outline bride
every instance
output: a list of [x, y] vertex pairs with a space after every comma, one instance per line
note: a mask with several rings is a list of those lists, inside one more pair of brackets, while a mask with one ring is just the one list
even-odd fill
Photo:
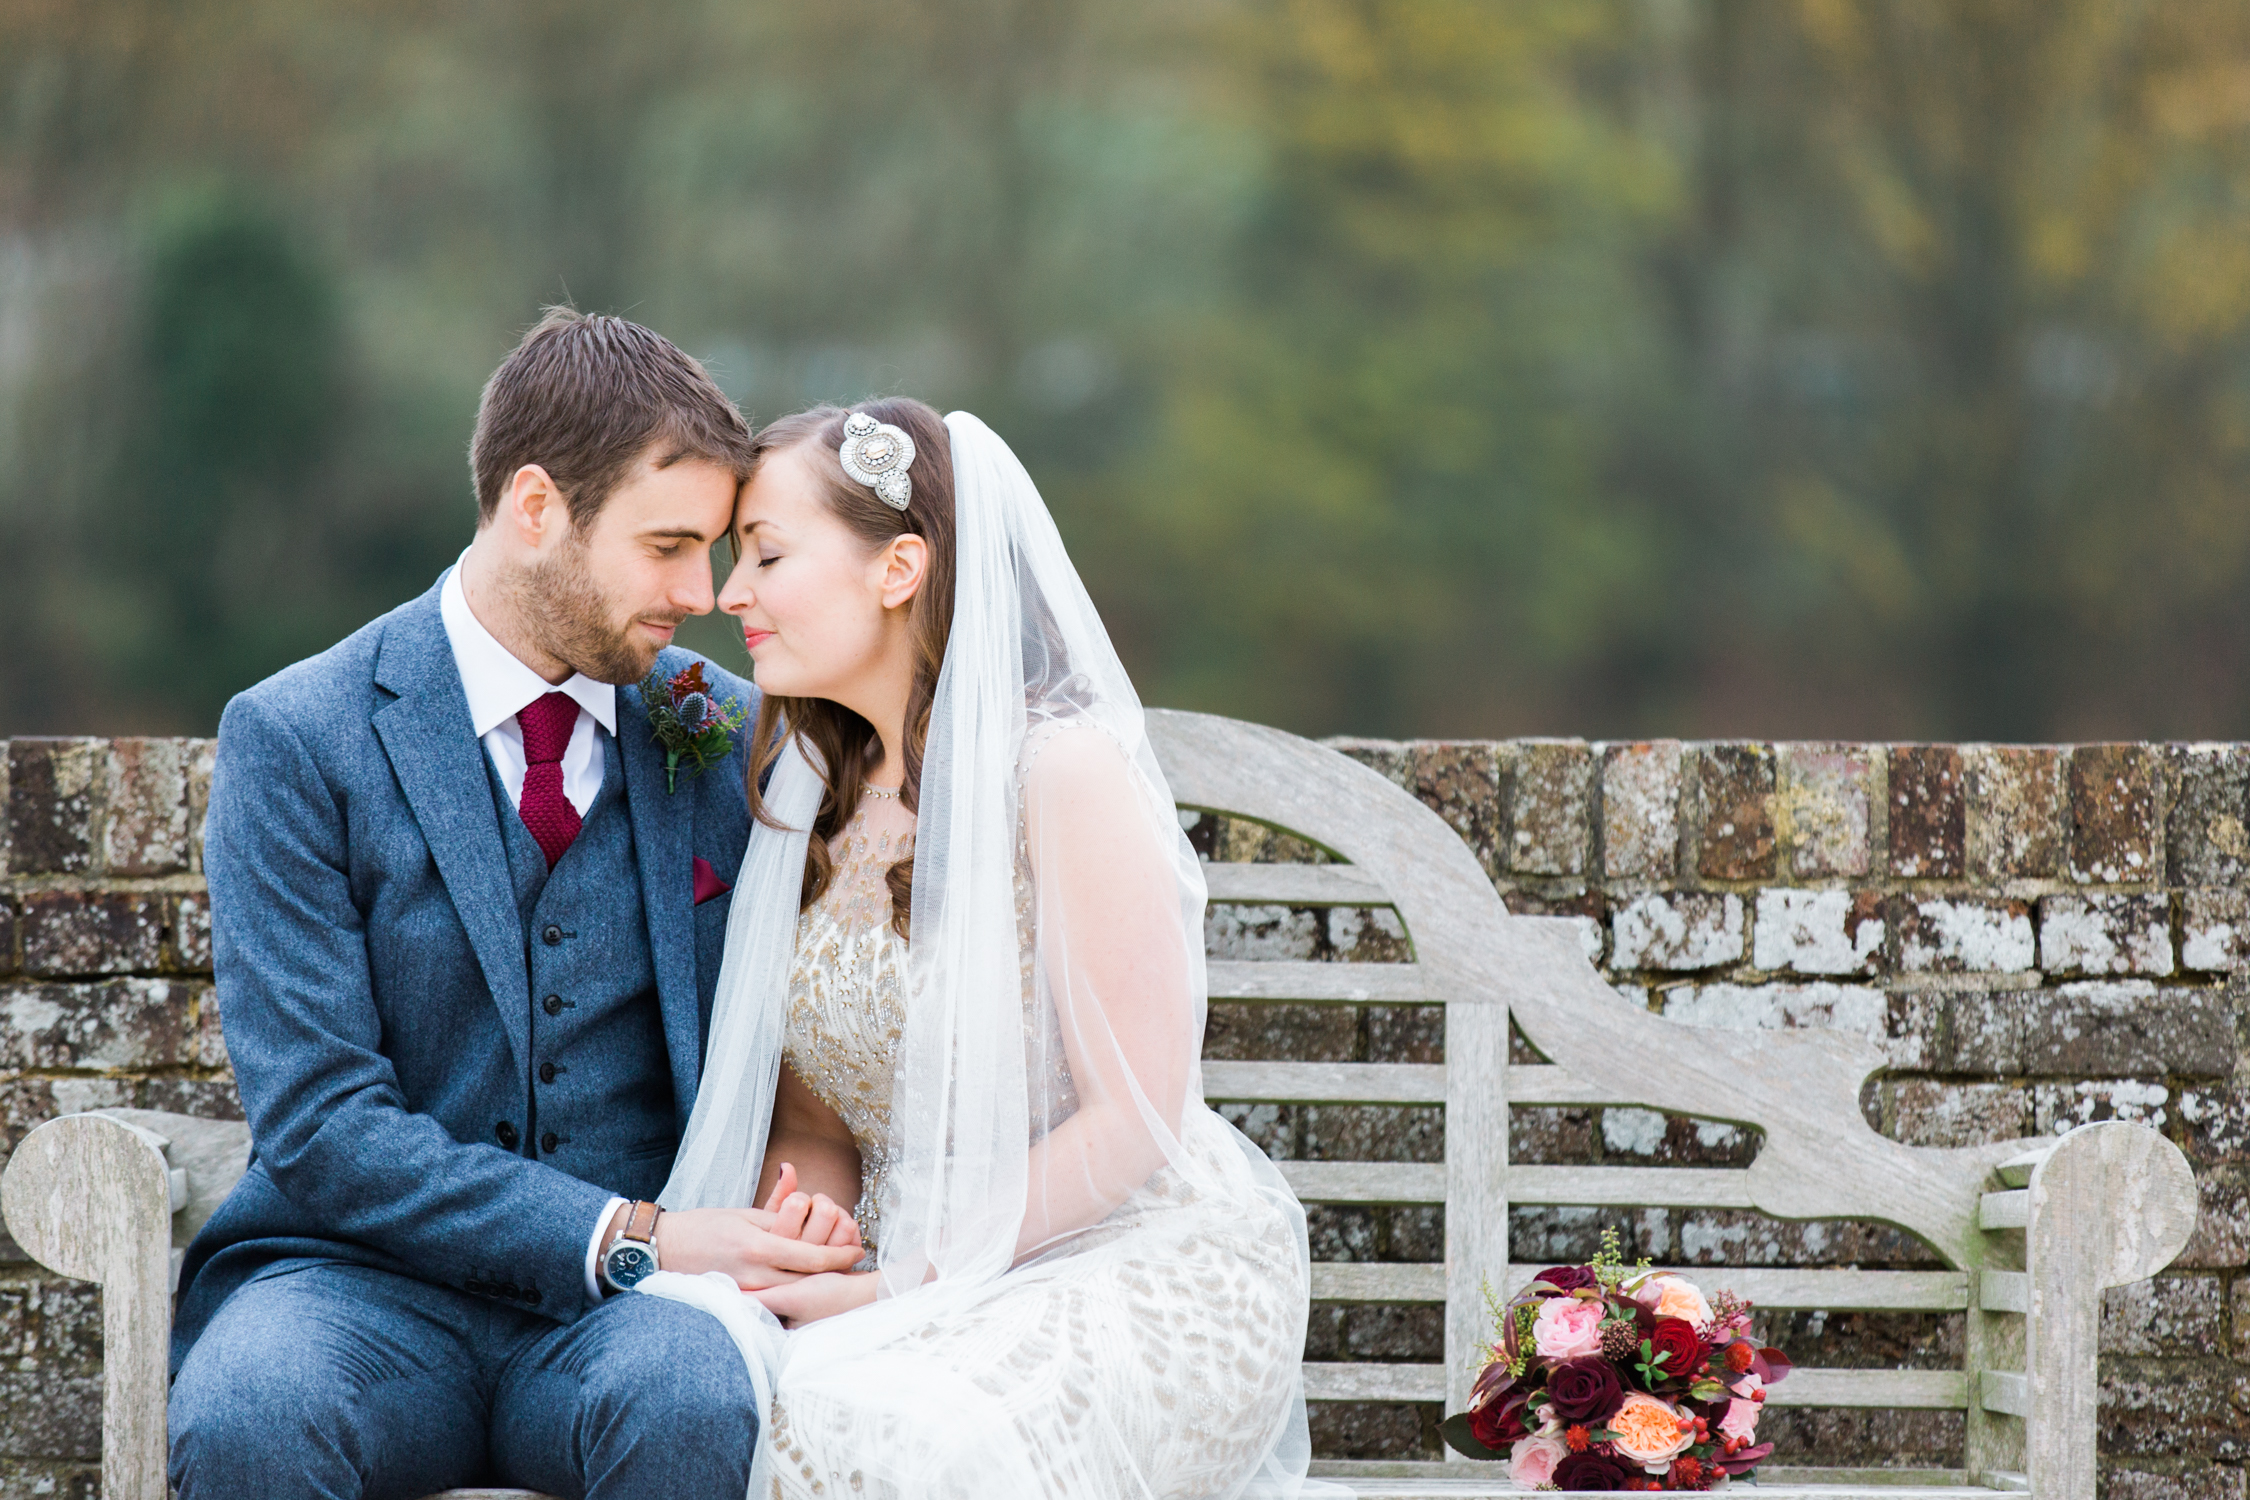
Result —
[[1201, 933], [1206, 888], [1149, 745], [1138, 700], [1030, 479], [1009, 448], [975, 416], [889, 399], [790, 416], [766, 428], [734, 522], [740, 560], [718, 602], [741, 622], [764, 696], [753, 759], [770, 770], [732, 913], [701, 1092], [662, 1205], [668, 1209], [775, 1203], [806, 1237], [867, 1249], [858, 1268], [746, 1293], [722, 1275], [651, 1274], [639, 1288], [711, 1311], [741, 1345], [765, 1409], [752, 1495], [783, 1497], [1216, 1497], [1297, 1493], [1309, 1457], [1299, 1368], [1309, 1297], [1303, 1212], [1270, 1163], [1201, 1102], [1199, 1050], [1207, 1003]]

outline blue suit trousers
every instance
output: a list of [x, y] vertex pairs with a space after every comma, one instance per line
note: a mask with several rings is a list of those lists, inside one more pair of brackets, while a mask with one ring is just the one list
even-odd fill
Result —
[[572, 1500], [740, 1500], [746, 1491], [758, 1420], [749, 1372], [719, 1322], [691, 1307], [654, 1297], [621, 1294], [565, 1325], [508, 1304], [375, 1268], [322, 1260], [289, 1260], [268, 1266], [230, 1296], [187, 1356], [171, 1396], [171, 1481], [182, 1500], [413, 1500], [445, 1489], [480, 1485], [529, 1488]]

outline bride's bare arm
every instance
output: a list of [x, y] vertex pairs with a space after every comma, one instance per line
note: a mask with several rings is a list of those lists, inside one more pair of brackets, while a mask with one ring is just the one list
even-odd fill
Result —
[[[840, 1244], [857, 1234], [848, 1221], [860, 1192], [861, 1162], [854, 1138], [841, 1117], [818, 1098], [786, 1064], [779, 1071], [773, 1119], [761, 1172], [758, 1198], [778, 1215], [777, 1233], [795, 1231], [818, 1242]], [[793, 1181], [784, 1181], [784, 1168], [791, 1168]], [[833, 1207], [824, 1215], [823, 1199]]]
[[1037, 900], [1039, 957], [1055, 1004], [1079, 1110], [1031, 1149], [1027, 1211], [1017, 1248], [1019, 1257], [1101, 1220], [1147, 1180], [1176, 1146], [1198, 1040], [1191, 941], [1200, 944], [1202, 934], [1186, 932], [1168, 816], [1160, 821], [1137, 775], [1114, 743], [1098, 731], [1064, 731], [1040, 753], [1025, 784], [1027, 831]]

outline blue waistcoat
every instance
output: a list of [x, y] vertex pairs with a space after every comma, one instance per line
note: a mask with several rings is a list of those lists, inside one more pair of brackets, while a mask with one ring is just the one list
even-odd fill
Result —
[[646, 924], [616, 916], [639, 911], [641, 894], [617, 748], [605, 745], [604, 781], [576, 837], [552, 870], [494, 770], [489, 775], [522, 930], [530, 986], [527, 993], [529, 1047], [525, 1119], [513, 1123], [514, 1149], [630, 1199], [654, 1199], [665, 1181], [678, 1141], [677, 1114]]

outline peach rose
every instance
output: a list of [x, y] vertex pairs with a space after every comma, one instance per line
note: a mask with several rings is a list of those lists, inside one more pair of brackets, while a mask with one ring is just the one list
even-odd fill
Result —
[[1762, 1409], [1761, 1404], [1754, 1401], [1739, 1398], [1730, 1400], [1726, 1411], [1719, 1424], [1719, 1430], [1724, 1436], [1748, 1442], [1753, 1438]]
[[1673, 1458], [1693, 1445], [1694, 1433], [1692, 1421], [1683, 1432], [1681, 1413], [1671, 1405], [1644, 1392], [1629, 1393], [1617, 1413], [1609, 1419], [1608, 1428], [1615, 1434], [1614, 1447], [1620, 1455], [1643, 1466], [1650, 1473], [1662, 1473]]
[[1630, 1292], [1634, 1299], [1656, 1316], [1682, 1319], [1700, 1329], [1712, 1320], [1712, 1309], [1702, 1293], [1690, 1282], [1678, 1276], [1651, 1276]]
[[1518, 1441], [1512, 1446], [1510, 1454], [1510, 1477], [1513, 1482], [1527, 1489], [1533, 1489], [1551, 1483], [1555, 1467], [1568, 1452], [1567, 1444], [1561, 1436], [1533, 1435]]
[[1573, 1359], [1600, 1352], [1600, 1326], [1606, 1314], [1602, 1301], [1555, 1296], [1542, 1301], [1532, 1329], [1535, 1349], [1543, 1357], [1554, 1360]]

